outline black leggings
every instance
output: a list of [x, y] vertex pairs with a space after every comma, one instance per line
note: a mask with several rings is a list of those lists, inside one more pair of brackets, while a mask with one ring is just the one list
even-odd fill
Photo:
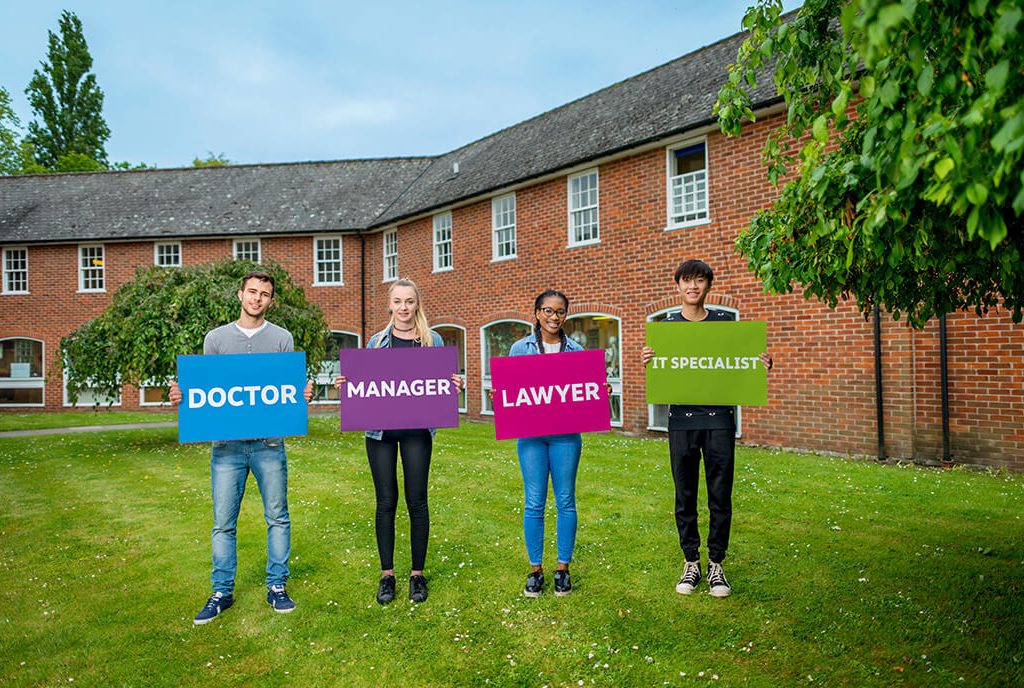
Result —
[[410, 531], [412, 562], [412, 570], [424, 570], [429, 530], [429, 516], [427, 496], [427, 484], [432, 448], [432, 437], [427, 429], [413, 430], [390, 430], [384, 432], [381, 440], [366, 438], [366, 448], [376, 496], [375, 530], [382, 571], [394, 569], [395, 520], [398, 498], [397, 471], [397, 460], [400, 448], [403, 469], [405, 498], [410, 520]]

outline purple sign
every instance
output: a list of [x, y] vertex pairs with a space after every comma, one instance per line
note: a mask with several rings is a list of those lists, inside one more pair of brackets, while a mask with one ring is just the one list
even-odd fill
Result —
[[603, 349], [539, 355], [491, 358], [491, 367], [496, 440], [578, 432], [599, 432], [610, 430], [610, 410], [606, 386], [606, 369]]
[[340, 430], [379, 430], [458, 427], [458, 391], [450, 376], [457, 371], [457, 347], [415, 347], [404, 348], [344, 349], [340, 351], [340, 372], [347, 380], [340, 392]]

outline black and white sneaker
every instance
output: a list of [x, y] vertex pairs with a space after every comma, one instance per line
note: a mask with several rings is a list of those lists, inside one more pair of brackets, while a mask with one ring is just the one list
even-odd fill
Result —
[[676, 586], [676, 592], [680, 594], [688, 595], [692, 594], [699, 584], [702, 577], [700, 565], [700, 561], [686, 561], [681, 577]]
[[542, 571], [535, 571], [528, 574], [527, 581], [524, 590], [524, 596], [531, 598], [540, 598], [544, 582], [544, 576]]
[[409, 599], [416, 603], [420, 603], [426, 600], [428, 596], [427, 584], [424, 576], [420, 575], [414, 575], [410, 577], [409, 594]]
[[234, 601], [232, 593], [225, 594], [221, 592], [214, 592], [203, 607], [194, 618], [194, 625], [204, 625], [214, 620], [219, 614], [232, 606]]
[[554, 574], [554, 594], [557, 596], [568, 596], [572, 591], [572, 585], [570, 575], [568, 569], [557, 569]]
[[387, 575], [380, 578], [378, 590], [376, 594], [376, 601], [383, 606], [390, 603], [394, 600], [396, 587], [396, 580], [394, 575]]
[[710, 593], [713, 597], [722, 598], [728, 597], [731, 593], [731, 588], [724, 574], [721, 564], [714, 562], [709, 562], [708, 575], [708, 581], [710, 588]]

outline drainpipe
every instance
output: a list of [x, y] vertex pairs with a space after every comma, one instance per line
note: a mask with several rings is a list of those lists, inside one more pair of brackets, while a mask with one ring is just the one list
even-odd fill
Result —
[[876, 396], [876, 416], [878, 451], [877, 456], [879, 461], [885, 461], [884, 438], [884, 431], [882, 373], [882, 362], [880, 318], [880, 310], [877, 304], [873, 306], [874, 329], [874, 353]]
[[948, 389], [948, 365], [946, 320], [945, 313], [939, 315], [940, 353], [941, 399], [943, 450], [942, 463], [945, 467], [951, 466], [953, 462], [950, 446]]
[[366, 295], [365, 258], [365, 236], [360, 229], [358, 233], [360, 240], [360, 306], [361, 314], [360, 341], [362, 346], [366, 347]]

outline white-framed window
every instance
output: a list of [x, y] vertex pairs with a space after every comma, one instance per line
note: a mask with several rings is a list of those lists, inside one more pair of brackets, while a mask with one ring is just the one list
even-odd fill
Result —
[[343, 285], [342, 256], [342, 238], [338, 236], [314, 237], [313, 253], [314, 259], [314, 286], [331, 285]]
[[44, 407], [45, 384], [43, 367], [44, 357], [44, 342], [39, 340], [15, 337], [0, 339], [0, 407]]
[[450, 211], [433, 216], [433, 272], [439, 272], [453, 269], [452, 228], [452, 215]]
[[314, 381], [314, 395], [311, 403], [320, 405], [339, 404], [338, 390], [334, 385], [334, 380], [340, 373], [340, 351], [359, 348], [361, 342], [358, 334], [342, 331], [331, 331], [327, 337], [325, 358]]
[[21, 294], [28, 293], [28, 249], [24, 247], [3, 248], [2, 283], [2, 294]]
[[99, 244], [79, 245], [79, 268], [78, 272], [80, 292], [105, 292], [105, 271], [104, 244]]
[[705, 142], [687, 144], [667, 149], [668, 180], [668, 229], [674, 229], [703, 224], [709, 221], [707, 149]]
[[170, 402], [166, 399], [169, 387], [166, 381], [154, 380], [149, 380], [139, 388], [140, 397], [139, 402], [139, 406], [169, 406]]
[[182, 267], [182, 251], [181, 242], [156, 242], [154, 245], [154, 264], [161, 267], [176, 268]]
[[598, 170], [594, 168], [568, 177], [568, 225], [569, 229], [568, 246], [574, 246], [586, 245], [599, 242], [599, 231]]
[[490, 358], [507, 356], [510, 348], [513, 343], [529, 334], [532, 328], [530, 323], [519, 320], [508, 319], [489, 322], [481, 328], [481, 369], [482, 373], [481, 384], [481, 413], [488, 415], [493, 415], [493, 407], [487, 391], [492, 388], [490, 365]]
[[[458, 372], [465, 378], [467, 369], [466, 338], [466, 331], [464, 327], [452, 324], [441, 324], [435, 325], [432, 329], [439, 334], [442, 338], [444, 346], [452, 346], [457, 348], [458, 352], [459, 368]], [[466, 391], [465, 385], [459, 395], [459, 411], [464, 412], [468, 411]]]
[[397, 228], [384, 231], [382, 244], [383, 264], [383, 282], [392, 281], [398, 279], [398, 257]]
[[244, 238], [242, 239], [235, 239], [233, 243], [233, 260], [248, 261], [255, 263], [261, 263], [261, 242], [259, 238]]
[[614, 316], [600, 313], [581, 313], [569, 315], [563, 327], [566, 334], [585, 349], [597, 349], [604, 350], [607, 380], [611, 387], [609, 398], [611, 425], [615, 427], [622, 427], [622, 391], [621, 326], [620, 319]]
[[[668, 404], [648, 404], [648, 430], [668, 432]], [[659, 311], [646, 317], [648, 322], [663, 322], [669, 314], [680, 310], [678, 305]], [[709, 311], [718, 310], [732, 313], [736, 321], [740, 319], [739, 311], [733, 308], [717, 305], [708, 305], [704, 307]], [[736, 406], [736, 437], [740, 439], [742, 427], [741, 407]]]
[[516, 197], [514, 193], [492, 199], [492, 261], [511, 259], [517, 257], [516, 230]]
[[121, 406], [121, 395], [120, 390], [112, 397], [106, 393], [92, 387], [88, 386], [79, 391], [78, 397], [76, 403], [72, 404], [69, 398], [67, 386], [67, 373], [65, 369], [63, 379], [63, 406], [68, 407], [74, 407], [78, 408], [92, 406]]

